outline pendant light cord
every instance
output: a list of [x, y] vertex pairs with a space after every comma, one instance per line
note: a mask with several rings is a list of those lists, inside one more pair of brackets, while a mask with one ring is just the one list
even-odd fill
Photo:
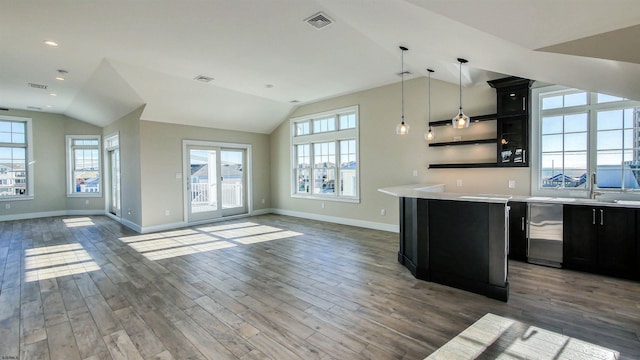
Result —
[[401, 86], [402, 106], [402, 119], [401, 123], [404, 124], [404, 55], [405, 49], [401, 48], [401, 75]]
[[[431, 120], [431, 74], [432, 70], [428, 69], [429, 75], [428, 88], [429, 92], [428, 103], [429, 108], [428, 113], [429, 123], [432, 121]], [[431, 126], [430, 124], [429, 124], [429, 130]]]
[[460, 112], [462, 109], [462, 95], [461, 78], [461, 71], [462, 61], [460, 61], [459, 64], [459, 95], [460, 101], [459, 106]]

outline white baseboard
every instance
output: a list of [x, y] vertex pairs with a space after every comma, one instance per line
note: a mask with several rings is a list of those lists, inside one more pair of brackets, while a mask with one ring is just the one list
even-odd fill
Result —
[[395, 225], [355, 219], [322, 215], [281, 209], [271, 209], [271, 213], [303, 218], [328, 222], [359, 227], [392, 232], [399, 233], [399, 225]]
[[103, 210], [68, 210], [44, 212], [4, 215], [0, 215], [0, 221], [7, 221], [60, 216], [80, 216], [103, 215], [107, 216], [127, 227], [141, 234], [154, 232], [171, 230], [184, 227], [222, 221], [251, 216], [257, 216], [271, 213], [334, 223], [392, 232], [399, 233], [399, 226], [395, 225], [362, 220], [353, 219], [323, 215], [289, 210], [268, 208], [268, 209], [253, 210], [250, 214], [243, 214], [235, 216], [230, 216], [216, 219], [193, 223], [179, 222], [149, 226], [144, 227], [121, 217], [117, 217], [110, 213]]
[[31, 219], [47, 217], [68, 216], [83, 216], [100, 215], [104, 215], [104, 210], [60, 210], [58, 211], [41, 212], [33, 213], [26, 213], [6, 215], [0, 215], [0, 221], [9, 221]]

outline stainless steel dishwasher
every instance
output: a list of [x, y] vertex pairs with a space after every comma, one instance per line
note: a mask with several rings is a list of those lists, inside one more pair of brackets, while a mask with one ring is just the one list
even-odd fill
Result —
[[555, 267], [561, 267], [563, 254], [563, 204], [529, 203], [529, 213], [527, 257], [528, 262], [543, 265]]

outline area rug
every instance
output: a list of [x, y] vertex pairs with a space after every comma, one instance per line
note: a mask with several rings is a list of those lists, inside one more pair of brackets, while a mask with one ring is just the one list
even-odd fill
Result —
[[619, 359], [619, 352], [547, 330], [493, 314], [488, 313], [425, 359], [451, 360], [456, 359], [570, 359], [574, 360], [585, 359]]

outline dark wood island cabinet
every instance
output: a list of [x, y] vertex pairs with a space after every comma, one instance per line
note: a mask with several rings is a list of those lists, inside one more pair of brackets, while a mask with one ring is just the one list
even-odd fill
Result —
[[507, 235], [508, 213], [506, 202], [490, 202], [419, 198], [413, 197], [399, 197], [400, 217], [400, 228], [398, 260], [418, 279], [434, 282], [485, 295], [503, 301], [508, 301], [507, 260]]

